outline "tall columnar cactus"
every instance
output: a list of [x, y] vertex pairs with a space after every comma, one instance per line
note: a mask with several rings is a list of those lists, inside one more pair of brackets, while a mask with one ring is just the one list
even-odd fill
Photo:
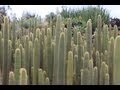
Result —
[[16, 84], [15, 81], [15, 77], [14, 72], [10, 71], [9, 74], [9, 85], [15, 85]]
[[94, 79], [93, 74], [93, 60], [91, 60], [93, 59], [89, 60], [89, 64], [88, 68], [89, 67], [88, 69], [90, 72], [89, 71], [90, 75], [90, 85], [93, 85], [93, 77]]
[[109, 84], [112, 85], [113, 83], [113, 69], [114, 61], [113, 63], [114, 59], [114, 37], [111, 37], [110, 40], [108, 52], [109, 57], [108, 55], [109, 62], [108, 66], [109, 64], [109, 81], [110, 79]]
[[1, 72], [3, 72], [3, 65], [4, 57], [4, 38], [2, 38], [1, 43], [2, 46], [1, 46], [3, 49], [1, 51], [2, 55], [1, 53], [2, 56], [1, 58], [2, 62], [1, 67]]
[[4, 17], [3, 31], [4, 44], [4, 48], [2, 49], [4, 49], [3, 53], [4, 51], [4, 55], [3, 66], [3, 80], [2, 84], [4, 85], [8, 84], [8, 75], [9, 77], [8, 68], [9, 68], [8, 65], [8, 53], [9, 55], [8, 51], [8, 47], [9, 35], [9, 28], [10, 30], [9, 24], [9, 20], [7, 16]]
[[98, 41], [99, 43], [98, 38], [98, 29], [96, 27], [96, 30], [94, 34], [95, 34], [94, 38], [95, 36], [95, 51], [98, 51]]
[[76, 67], [77, 71], [76, 73], [77, 77], [80, 77], [81, 73], [80, 75], [80, 71], [82, 68], [82, 63], [83, 65], [82, 60], [82, 37], [81, 32], [77, 32], [77, 42], [78, 54], [78, 58], [77, 67], [78, 65], [77, 69]]
[[33, 34], [31, 31], [29, 36], [30, 38], [29, 39], [33, 42], [34, 41]]
[[113, 66], [113, 84], [116, 85], [120, 85], [120, 69], [119, 71], [120, 65], [120, 59], [119, 61], [120, 55], [119, 56], [120, 51], [120, 47], [119, 49], [120, 41], [120, 36], [117, 36], [115, 39], [114, 49], [114, 53]]
[[52, 76], [49, 78], [51, 78], [50, 83], [53, 81], [53, 70], [54, 60], [54, 52], [55, 46], [55, 42], [52, 42], [51, 45], [51, 59], [53, 62], [51, 62], [51, 70]]
[[39, 62], [38, 63], [40, 68], [40, 61], [41, 63], [40, 56], [40, 52], [41, 54], [40, 50], [41, 46], [40, 48], [41, 39], [40, 41], [41, 38], [40, 35], [41, 37], [40, 33], [40, 29], [38, 27], [36, 30], [36, 37], [38, 40], [38, 48], [39, 52], [38, 53], [39, 57], [38, 58]]
[[108, 66], [109, 63], [108, 62], [109, 59], [108, 56], [108, 52], [109, 51], [105, 50], [104, 55], [104, 60]]
[[93, 72], [93, 85], [98, 85], [98, 68], [96, 67], [94, 67]]
[[74, 55], [74, 65], [73, 63], [74, 71], [75, 76], [77, 72], [77, 67], [78, 59], [78, 55]]
[[77, 45], [74, 44], [73, 50], [71, 51], [73, 51], [73, 55], [77, 55], [78, 53]]
[[84, 57], [84, 68], [89, 68], [89, 63], [90, 57], [89, 56], [89, 52], [85, 52]]
[[43, 47], [44, 39], [43, 41], [44, 38], [42, 36], [42, 32], [40, 32], [40, 40], [39, 41], [40, 45], [39, 50], [40, 48], [40, 66], [38, 67], [42, 68], [43, 66], [43, 49], [44, 51]]
[[25, 68], [25, 62], [26, 64], [25, 59], [25, 50], [26, 49], [22, 48], [21, 59], [21, 67], [24, 68]]
[[51, 72], [53, 68], [52, 69], [53, 64], [53, 60], [51, 60], [51, 50], [52, 52], [51, 47], [51, 40], [52, 36], [51, 35], [51, 29], [49, 27], [47, 30], [47, 48], [46, 46], [47, 50], [47, 57], [48, 67], [46, 72], [48, 73], [48, 78], [49, 76], [51, 82], [52, 78], [51, 79], [52, 76], [52, 72]]
[[102, 62], [100, 72], [100, 85], [104, 85], [105, 83], [105, 76], [108, 72], [108, 67], [105, 62]]
[[39, 59], [39, 52], [38, 45], [39, 47], [38, 43], [38, 39], [36, 37], [35, 39], [33, 51], [33, 83], [34, 85], [38, 84], [38, 74], [39, 62], [38, 57]]
[[92, 56], [92, 51], [91, 53], [92, 49], [92, 22], [90, 18], [87, 23], [86, 38], [87, 44], [87, 50], [89, 53], [91, 59]]
[[86, 69], [81, 69], [81, 85], [90, 85], [90, 72], [89, 74], [90, 70], [89, 72], [88, 68], [84, 68]]
[[30, 65], [29, 52], [29, 37], [30, 36], [26, 35], [25, 40], [25, 49], [24, 47], [25, 51], [25, 67], [27, 71], [28, 76], [29, 78], [29, 74], [30, 68], [29, 70]]
[[53, 69], [54, 67], [53, 73], [54, 71], [53, 76], [53, 84], [57, 84], [58, 72], [58, 63], [59, 65], [58, 60], [58, 46], [60, 34], [61, 26], [61, 15], [57, 15], [56, 27], [55, 36], [55, 45], [56, 43], [55, 47], [54, 51], [55, 49], [54, 62], [54, 66]]
[[46, 77], [45, 81], [45, 85], [50, 85], [50, 82], [48, 77]]
[[33, 18], [33, 29], [34, 41], [36, 37], [36, 26], [37, 22], [36, 24], [36, 18]]
[[77, 29], [75, 27], [73, 36], [74, 38], [74, 44], [77, 45]]
[[29, 41], [29, 64], [28, 71], [29, 69], [28, 74], [29, 75], [28, 78], [30, 84], [32, 83], [31, 76], [32, 78], [31, 73], [31, 68], [33, 65], [33, 61], [32, 63], [33, 57], [33, 45], [32, 41]]
[[[67, 44], [66, 42], [67, 45], [66, 50], [67, 54], [71, 49], [71, 45], [72, 35], [72, 28], [71, 30], [72, 24], [70, 17], [67, 22], [67, 35], [66, 33], [67, 37], [67, 42], [66, 40]], [[68, 57], [68, 54], [67, 55]]]
[[103, 45], [102, 50], [102, 52], [105, 52], [105, 50], [108, 50], [108, 43], [109, 39], [108, 26], [106, 25], [104, 25], [103, 30], [103, 36], [102, 40], [103, 44], [102, 47]]
[[105, 85], [109, 85], [109, 74], [105, 74]]
[[10, 39], [8, 43], [9, 45], [8, 49], [9, 48], [8, 52], [9, 50], [9, 52], [8, 56], [9, 54], [8, 59], [9, 57], [8, 64], [8, 74], [9, 72], [12, 68], [11, 66], [12, 64], [12, 41]]
[[65, 50], [65, 33], [63, 32], [61, 32], [60, 37], [58, 49], [58, 56], [59, 64], [58, 77], [58, 84], [63, 85], [65, 85], [65, 72], [66, 62], [65, 57], [66, 53], [65, 55], [66, 51]]
[[2, 45], [2, 32], [0, 30], [0, 70], [2, 70], [2, 65], [3, 59], [2, 61], [3, 53], [2, 55], [3, 50]]
[[16, 28], [16, 21], [14, 20], [12, 24], [12, 43], [13, 53], [15, 53], [15, 44], [16, 34], [16, 30], [15, 32]]
[[47, 73], [48, 71], [48, 66], [47, 53], [47, 37], [45, 35], [44, 46], [43, 59], [43, 68]]
[[28, 83], [28, 79], [27, 72], [25, 68], [20, 68], [20, 71], [19, 82], [20, 85], [27, 85]]
[[44, 77], [43, 70], [42, 69], [38, 69], [38, 84], [40, 85], [44, 85]]
[[97, 25], [98, 33], [97, 31], [98, 35], [97, 33], [98, 39], [98, 50], [101, 54], [102, 47], [101, 46], [102, 41], [101, 43], [101, 36], [102, 32], [101, 34], [102, 30], [102, 20], [101, 15], [98, 15]]
[[98, 85], [100, 81], [100, 74], [101, 62], [100, 55], [98, 51], [96, 51], [96, 65], [98, 69]]
[[69, 50], [68, 55], [67, 68], [67, 85], [72, 85], [73, 83], [73, 53], [74, 52], [70, 51]]
[[109, 37], [112, 37], [112, 27], [110, 23], [109, 25], [109, 30], [108, 28], [109, 33]]
[[118, 35], [118, 29], [117, 25], [114, 25], [114, 37], [115, 39]]
[[15, 57], [14, 70], [16, 82], [16, 84], [19, 84], [19, 75], [20, 75], [19, 71], [21, 67], [21, 53], [19, 48], [18, 47], [15, 51]]

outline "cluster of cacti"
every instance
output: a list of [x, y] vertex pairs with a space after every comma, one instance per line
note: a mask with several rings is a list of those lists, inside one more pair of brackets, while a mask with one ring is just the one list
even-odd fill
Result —
[[[93, 36], [92, 33], [92, 21], [90, 18], [86, 24], [86, 31], [83, 35], [78, 29], [79, 32], [76, 31], [76, 28], [71, 28], [72, 23], [70, 18], [69, 18], [67, 23], [68, 27], [64, 29], [61, 15], [57, 15], [56, 27], [52, 28], [48, 26], [41, 28], [37, 28], [36, 23], [36, 19], [34, 19], [33, 24], [34, 22], [34, 27], [31, 26], [27, 32], [27, 34], [22, 32], [25, 30], [21, 27], [21, 31], [16, 30], [16, 21], [12, 22], [11, 23], [6, 15], [4, 18], [4, 22], [2, 26], [2, 31], [0, 31], [0, 68], [2, 75], [2, 84], [5, 85], [111, 85], [120, 84], [120, 76], [119, 67], [120, 63], [119, 61], [120, 57], [119, 55], [120, 51], [119, 47], [120, 43], [120, 36], [117, 35], [118, 30], [116, 25], [112, 31], [111, 27], [107, 27], [109, 26], [104, 24], [102, 22], [102, 18], [99, 14], [96, 30]], [[72, 32], [74, 32], [73, 36]]]

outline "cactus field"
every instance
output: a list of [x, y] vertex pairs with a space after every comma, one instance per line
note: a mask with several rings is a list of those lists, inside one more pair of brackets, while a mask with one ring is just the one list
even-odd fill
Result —
[[[77, 28], [72, 28], [72, 22], [71, 18], [68, 18], [67, 23], [67, 28], [64, 27], [63, 17], [59, 14], [57, 16], [56, 24], [54, 27], [52, 24], [43, 26], [44, 27], [39, 28], [38, 26], [37, 19], [30, 19], [30, 26], [27, 31], [21, 26], [24, 21], [18, 22], [14, 20], [12, 23], [7, 16], [4, 16], [4, 22], [1, 29], [0, 34], [0, 61], [1, 85], [120, 85], [120, 37], [118, 34], [118, 29], [116, 25], [115, 24], [113, 30], [111, 26], [111, 25], [104, 24], [101, 15], [98, 15], [97, 20], [97, 26], [95, 31], [93, 35], [92, 32], [92, 21], [90, 18], [86, 23], [85, 33], [81, 33]], [[17, 25], [19, 25], [21, 30], [17, 30]]]

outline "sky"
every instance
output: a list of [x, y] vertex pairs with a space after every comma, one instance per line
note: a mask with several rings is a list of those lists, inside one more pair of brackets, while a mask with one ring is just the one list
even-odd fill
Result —
[[[48, 13], [52, 12], [56, 13], [56, 9], [57, 10], [61, 11], [61, 8], [63, 5], [14, 5], [10, 5], [10, 6], [12, 9], [12, 13], [15, 13], [18, 19], [19, 18], [22, 16], [23, 11], [27, 11], [33, 13], [35, 13], [39, 15], [43, 18], [46, 16], [44, 15], [50, 14]], [[120, 10], [119, 12], [120, 8], [120, 5], [101, 5], [102, 7], [106, 9], [110, 12], [110, 16], [113, 17], [115, 17], [120, 18]], [[64, 5], [65, 6], [72, 8], [77, 8], [86, 7], [89, 5]], [[10, 16], [11, 11], [9, 11], [8, 13]], [[93, 5], [91, 6], [95, 6], [97, 5]]]

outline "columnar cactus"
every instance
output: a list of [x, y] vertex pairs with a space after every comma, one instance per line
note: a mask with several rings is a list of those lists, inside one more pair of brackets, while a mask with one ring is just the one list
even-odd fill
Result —
[[60, 37], [58, 49], [58, 56], [59, 64], [58, 77], [58, 84], [63, 85], [65, 85], [65, 70], [66, 65], [65, 54], [66, 56], [65, 52], [66, 54], [65, 49], [65, 33], [63, 32], [61, 32]]
[[18, 86], [19, 82], [19, 75], [20, 75], [19, 71], [21, 67], [21, 53], [19, 48], [18, 47], [15, 51], [15, 57], [14, 70], [16, 83]]
[[59, 65], [58, 60], [58, 46], [60, 34], [61, 28], [61, 15], [57, 15], [56, 27], [55, 36], [55, 45], [56, 43], [55, 47], [54, 51], [55, 49], [54, 62], [54, 68], [53, 66], [54, 70], [52, 71], [54, 71], [53, 76], [53, 84], [57, 84], [58, 72], [58, 63]]
[[98, 69], [98, 85], [100, 81], [100, 74], [101, 62], [100, 55], [98, 51], [96, 51], [96, 65]]
[[90, 18], [87, 23], [86, 38], [87, 44], [87, 50], [89, 53], [91, 59], [92, 56], [92, 51], [91, 53], [92, 49], [92, 22]]
[[14, 72], [10, 71], [9, 74], [9, 85], [15, 85], [16, 84], [15, 81], [15, 77]]
[[2, 59], [3, 55], [2, 54], [3, 50], [2, 45], [2, 32], [0, 30], [0, 70], [2, 70], [2, 64], [3, 60]]
[[109, 85], [109, 74], [106, 74], [105, 77], [105, 85]]
[[114, 61], [113, 63], [114, 59], [114, 47], [113, 49], [114, 45], [114, 37], [111, 37], [110, 40], [108, 52], [109, 57], [108, 55], [109, 62], [108, 66], [109, 64], [109, 80], [110, 78], [109, 84], [112, 85], [113, 83], [113, 69]]
[[51, 66], [51, 70], [52, 76], [49, 78], [51, 78], [50, 83], [53, 81], [53, 71], [54, 59], [54, 52], [55, 46], [55, 42], [52, 42], [51, 45], [51, 61], [52, 59]]
[[52, 72], [51, 72], [53, 68], [52, 69], [53, 64], [53, 60], [51, 60], [51, 37], [52, 39], [51, 33], [51, 29], [48, 28], [47, 31], [47, 48], [46, 46], [47, 50], [46, 54], [47, 52], [47, 57], [48, 67], [46, 72], [48, 73], [48, 77], [50, 78], [50, 82], [52, 80], [51, 76], [52, 78]]
[[120, 70], [119, 72], [120, 64], [120, 59], [119, 61], [120, 55], [119, 56], [120, 50], [120, 48], [118, 48], [120, 44], [120, 36], [117, 36], [115, 39], [114, 49], [114, 53], [113, 66], [113, 84], [116, 85], [120, 85]]
[[84, 57], [84, 68], [89, 68], [89, 63], [90, 57], [89, 56], [89, 52], [85, 52]]
[[44, 77], [43, 70], [42, 69], [38, 69], [38, 84], [40, 85], [44, 85]]
[[93, 74], [93, 85], [98, 85], [98, 68], [96, 67], [94, 67]]
[[86, 69], [81, 69], [81, 85], [90, 85], [90, 79], [89, 81], [90, 77], [90, 72], [89, 74], [90, 70], [89, 72], [88, 68], [84, 68]]
[[8, 53], [9, 55], [8, 51], [8, 47], [9, 35], [9, 28], [10, 30], [9, 24], [9, 20], [7, 16], [4, 17], [3, 31], [4, 45], [4, 49], [3, 47], [4, 51], [3, 49], [4, 54], [3, 67], [3, 83], [1, 84], [5, 85], [8, 84], [8, 75], [9, 77], [8, 68], [9, 68], [8, 65]]
[[73, 83], [73, 53], [74, 52], [70, 51], [69, 50], [68, 55], [67, 68], [67, 85], [72, 85]]
[[27, 72], [25, 68], [20, 68], [20, 71], [19, 82], [20, 85], [27, 85], [28, 83], [28, 79]]
[[29, 64], [28, 71], [29, 69], [28, 74], [29, 72], [28, 76], [29, 74], [28, 78], [29, 82], [27, 82], [31, 84], [32, 83], [31, 76], [32, 78], [31, 73], [31, 68], [33, 65], [33, 61], [32, 63], [33, 57], [33, 45], [32, 41], [29, 41]]
[[73, 36], [74, 38], [74, 44], [77, 45], [77, 29], [75, 27]]
[[26, 35], [25, 40], [25, 49], [24, 47], [25, 51], [25, 67], [27, 71], [28, 76], [29, 78], [29, 74], [30, 68], [29, 69], [30, 65], [29, 52], [29, 37], [30, 36]]
[[78, 60], [77, 65], [79, 67], [75, 68], [77, 69], [76, 75], [78, 76], [76, 77], [80, 77], [81, 73], [80, 75], [80, 71], [82, 68], [82, 63], [83, 65], [82, 60], [82, 37], [81, 32], [77, 32], [77, 42], [78, 54], [77, 52], [78, 56]]
[[48, 77], [46, 77], [45, 81], [45, 85], [50, 85], [50, 82]]
[[25, 62], [26, 64], [25, 59], [25, 50], [26, 49], [22, 48], [21, 59], [21, 67], [24, 68], [25, 68]]
[[102, 30], [102, 20], [100, 15], [98, 15], [97, 26], [98, 32], [97, 30], [98, 35], [97, 33], [98, 41], [98, 50], [101, 54], [102, 47], [101, 46], [102, 41], [101, 43], [101, 36], [102, 32], [101, 34]]
[[93, 60], [91, 60], [93, 59], [89, 60], [89, 64], [88, 68], [90, 69], [87, 69], [91, 72], [89, 72], [90, 74], [90, 85], [93, 85], [93, 77], [94, 79], [93, 74]]
[[103, 43], [102, 52], [105, 52], [105, 50], [108, 50], [108, 42], [109, 38], [108, 27], [107, 25], [104, 25], [103, 30], [103, 36], [102, 41]]
[[35, 39], [33, 53], [33, 83], [35, 86], [38, 82], [38, 74], [39, 62], [38, 57], [39, 59], [39, 52], [38, 45], [39, 47], [38, 43], [38, 39], [36, 37]]
[[9, 54], [8, 59], [9, 57], [8, 64], [8, 73], [10, 71], [12, 67], [11, 68], [12, 62], [12, 41], [10, 39], [8, 43], [9, 45], [8, 50], [9, 48], [8, 52], [9, 50], [9, 53], [8, 56]]
[[105, 83], [105, 76], [108, 72], [108, 67], [105, 62], [102, 62], [100, 72], [100, 85], [104, 85]]
[[114, 37], [115, 39], [118, 35], [118, 29], [117, 25], [114, 25]]

